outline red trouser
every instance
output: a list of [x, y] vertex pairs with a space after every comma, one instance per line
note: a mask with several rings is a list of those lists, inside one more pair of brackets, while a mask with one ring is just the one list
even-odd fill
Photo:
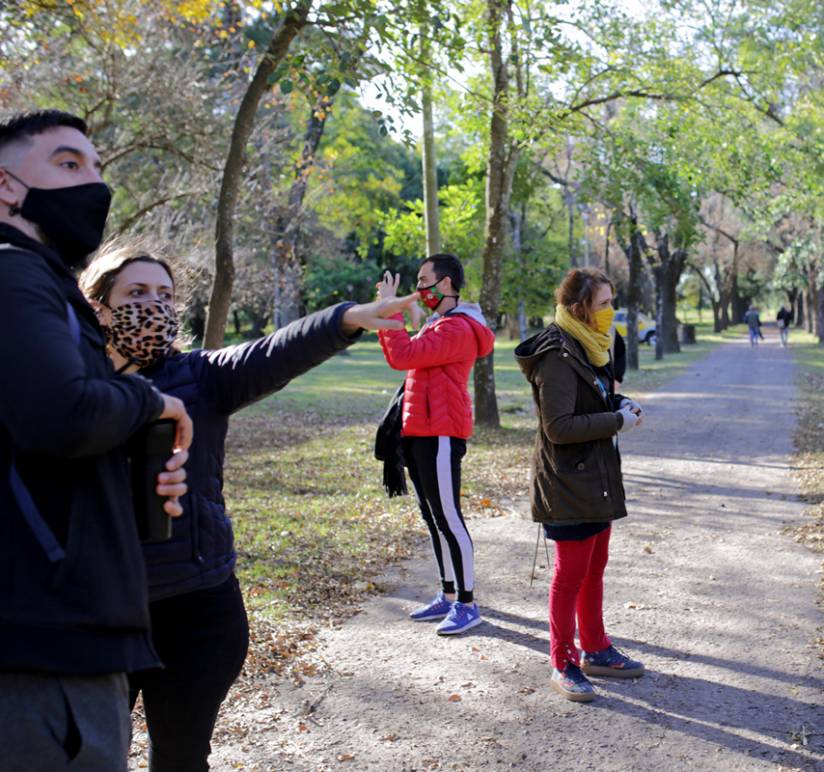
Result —
[[556, 541], [554, 572], [549, 594], [550, 648], [552, 666], [562, 670], [568, 661], [579, 665], [579, 654], [574, 641], [577, 614], [580, 644], [583, 650], [589, 652], [600, 651], [612, 645], [605, 633], [602, 613], [603, 599], [603, 575], [608, 559], [608, 547], [611, 527], [587, 539], [576, 541]]

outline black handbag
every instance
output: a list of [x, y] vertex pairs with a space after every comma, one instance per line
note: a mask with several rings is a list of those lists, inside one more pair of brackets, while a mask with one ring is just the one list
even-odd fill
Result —
[[389, 497], [404, 495], [408, 493], [404, 469], [405, 465], [401, 441], [402, 415], [404, 388], [405, 384], [401, 384], [393, 396], [380, 422], [376, 432], [374, 453], [377, 460], [383, 461], [383, 485]]

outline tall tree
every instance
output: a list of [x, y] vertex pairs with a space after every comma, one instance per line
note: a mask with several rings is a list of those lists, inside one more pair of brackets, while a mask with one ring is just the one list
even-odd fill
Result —
[[[510, 0], [487, 0], [486, 17], [489, 65], [492, 85], [492, 101], [489, 123], [489, 139], [486, 181], [486, 215], [480, 304], [489, 324], [496, 329], [501, 289], [502, 262], [506, 243], [508, 217], [513, 180], [520, 150], [511, 135], [509, 123], [510, 77], [509, 69], [510, 61], [517, 61], [517, 50], [507, 52], [504, 41], [508, 28], [512, 23], [512, 8]], [[496, 427], [500, 424], [495, 388], [493, 364], [494, 352], [477, 361], [474, 369], [476, 421], [482, 425]]]
[[[437, 164], [435, 145], [433, 110], [433, 94], [431, 78], [431, 71], [423, 72], [421, 91], [421, 106], [423, 131], [421, 144], [422, 152], [423, 185], [426, 239], [426, 255], [432, 255], [441, 252], [441, 240], [439, 218]], [[432, 54], [429, 36], [429, 24], [425, 20], [420, 26], [421, 58], [423, 62], [429, 61]]]
[[217, 208], [215, 238], [216, 245], [214, 278], [209, 303], [204, 342], [205, 348], [219, 348], [222, 344], [230, 308], [235, 271], [234, 260], [234, 216], [242, 178], [246, 147], [253, 130], [259, 104], [269, 85], [269, 79], [287, 55], [293, 39], [306, 26], [313, 0], [297, 0], [294, 7], [283, 11], [280, 15], [267, 47], [260, 58], [254, 74], [246, 90], [235, 117], [227, 157], [224, 165]]

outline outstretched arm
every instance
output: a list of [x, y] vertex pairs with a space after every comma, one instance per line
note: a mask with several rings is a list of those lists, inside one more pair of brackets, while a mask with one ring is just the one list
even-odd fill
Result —
[[225, 413], [231, 413], [286, 386], [291, 380], [325, 361], [358, 340], [363, 329], [401, 327], [401, 323], [387, 317], [402, 309], [417, 296], [411, 296], [366, 304], [342, 303], [319, 311], [297, 320], [261, 339], [213, 351], [197, 352], [204, 361], [202, 380], [204, 394], [213, 399], [218, 410]]

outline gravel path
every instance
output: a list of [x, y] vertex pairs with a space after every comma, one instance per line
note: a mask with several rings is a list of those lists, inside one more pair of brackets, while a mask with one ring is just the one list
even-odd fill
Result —
[[549, 689], [546, 593], [549, 575], [542, 545], [534, 585], [529, 585], [537, 526], [518, 515], [470, 522], [477, 553], [478, 596], [486, 622], [465, 636], [443, 639], [434, 634], [434, 625], [408, 622], [407, 612], [434, 591], [428, 550], [382, 579], [387, 591], [338, 629], [322, 632], [318, 658], [326, 667], [300, 687], [274, 679], [263, 687], [262, 698], [242, 712], [255, 729], [236, 744], [221, 740], [211, 759], [216, 770], [356, 770], [488, 769], [551, 770], [824, 770], [824, 706], [820, 661], [814, 643], [822, 617], [814, 605], [820, 560], [781, 532], [785, 524], [798, 522], [802, 513], [791, 478], [793, 371], [791, 355], [770, 338], [755, 351], [742, 341], [725, 344], [645, 401], [646, 426], [622, 440], [629, 516], [615, 526], [606, 578], [606, 622], [615, 643], [646, 663], [646, 676], [626, 682], [597, 679], [598, 698], [591, 705], [569, 703]]

